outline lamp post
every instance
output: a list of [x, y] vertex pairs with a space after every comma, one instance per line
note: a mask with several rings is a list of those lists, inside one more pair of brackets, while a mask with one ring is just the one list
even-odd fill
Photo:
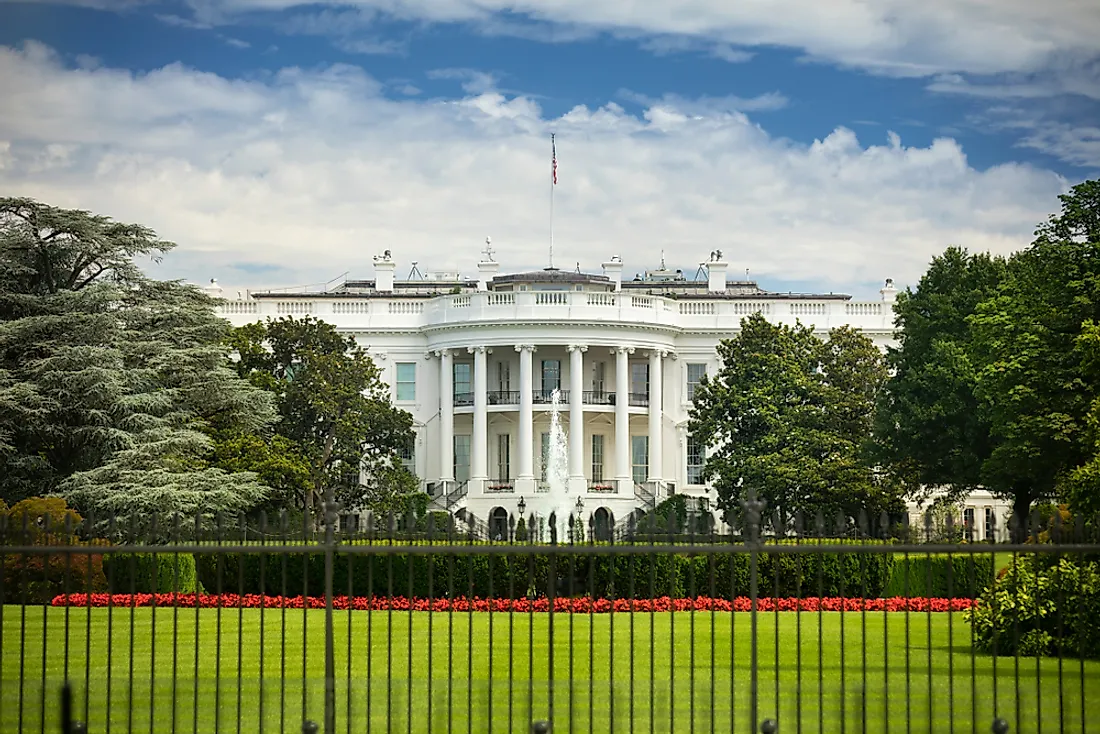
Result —
[[526, 505], [525, 499], [522, 495], [518, 501], [517, 506], [518, 512], [521, 517], [525, 515]]

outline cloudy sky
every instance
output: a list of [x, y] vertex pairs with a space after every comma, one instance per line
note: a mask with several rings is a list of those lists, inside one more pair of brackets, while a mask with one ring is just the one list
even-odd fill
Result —
[[722, 249], [735, 274], [747, 270], [763, 287], [873, 295], [885, 277], [911, 285], [934, 254], [951, 244], [1005, 253], [1026, 245], [1036, 224], [1057, 208], [1057, 195], [1076, 182], [1100, 176], [1100, 11], [1093, 0], [773, 0], [764, 3], [721, 0], [351, 0], [338, 4], [289, 0], [75, 0], [69, 3], [0, 1], [0, 194], [23, 195], [150, 225], [180, 245], [153, 274], [253, 287], [319, 283], [343, 276], [371, 277], [370, 256], [390, 248], [403, 276], [411, 267], [471, 273], [488, 234], [505, 269], [546, 266], [550, 237], [550, 133], [556, 133], [559, 169], [553, 216], [555, 265], [595, 271], [611, 255], [623, 256], [629, 276], [665, 261], [692, 274], [712, 249]]

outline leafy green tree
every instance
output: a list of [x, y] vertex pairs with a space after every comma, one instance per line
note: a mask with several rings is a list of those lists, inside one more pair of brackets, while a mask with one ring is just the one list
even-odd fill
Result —
[[1095, 457], [1095, 434], [1089, 423], [1100, 389], [1095, 360], [1088, 349], [1094, 337], [1092, 325], [1100, 319], [1100, 181], [1088, 181], [1061, 196], [1061, 211], [1038, 228], [1034, 244], [1010, 258], [1004, 280], [997, 293], [980, 306], [971, 320], [975, 360], [980, 366], [976, 373], [975, 394], [979, 401], [979, 413], [987, 422], [994, 445], [982, 465], [981, 479], [987, 487], [1012, 500], [1015, 517], [1026, 517], [1033, 502], [1054, 498], [1067, 478]]
[[777, 512], [781, 527], [788, 527], [797, 512], [810, 521], [819, 510], [832, 517], [839, 512], [850, 518], [865, 510], [873, 519], [883, 510], [896, 510], [896, 502], [888, 496], [889, 487], [879, 481], [863, 459], [864, 446], [869, 437], [874, 401], [886, 375], [881, 354], [867, 338], [849, 329], [834, 330], [823, 344], [808, 326], [773, 324], [757, 313], [742, 321], [740, 334], [718, 344], [721, 366], [716, 376], [703, 380], [695, 395], [689, 426], [693, 438], [710, 449], [704, 471], [718, 492], [718, 504], [727, 522], [739, 522], [742, 501], [750, 489], [767, 502], [767, 519]]
[[364, 507], [376, 512], [400, 512], [402, 497], [417, 492], [417, 482], [399, 462], [397, 453], [413, 439], [411, 415], [391, 405], [388, 386], [381, 380], [379, 369], [353, 338], [339, 334], [333, 325], [308, 317], [300, 319], [286, 318], [247, 325], [235, 330], [229, 342], [240, 356], [236, 364], [239, 374], [276, 395], [281, 419], [277, 426], [278, 433], [293, 442], [308, 467], [309, 484], [304, 493], [303, 506], [310, 515], [329, 489], [344, 507]]
[[63, 493], [86, 515], [127, 514], [144, 519], [154, 512], [238, 511], [251, 505], [266, 492], [252, 474], [228, 473], [209, 467], [210, 440], [204, 432], [215, 420], [247, 431], [261, 428], [276, 417], [270, 396], [241, 379], [228, 366], [228, 348], [222, 343], [229, 325], [214, 313], [215, 301], [193, 287], [147, 279], [133, 260], [139, 256], [157, 257], [174, 246], [143, 226], [122, 224], [84, 211], [58, 209], [26, 199], [0, 199], [0, 494], [9, 500], [46, 493]]
[[935, 487], [944, 490], [952, 502], [982, 485], [982, 468], [993, 447], [988, 416], [980, 410], [976, 391], [977, 371], [972, 354], [969, 318], [977, 311], [978, 305], [994, 294], [1005, 276], [1005, 260], [985, 254], [970, 254], [959, 248], [950, 248], [934, 260], [915, 288], [900, 293], [894, 308], [897, 346], [887, 348], [887, 362], [892, 374], [879, 395], [875, 421], [874, 459], [914, 495], [923, 495]]

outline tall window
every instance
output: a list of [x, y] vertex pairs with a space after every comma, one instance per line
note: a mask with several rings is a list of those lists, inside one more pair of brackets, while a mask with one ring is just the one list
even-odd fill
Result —
[[499, 434], [498, 439], [497, 462], [497, 480], [506, 481], [510, 479], [510, 434]]
[[412, 401], [416, 399], [416, 363], [406, 362], [396, 363], [396, 401]]
[[985, 508], [985, 521], [984, 538], [987, 540], [994, 540], [994, 534], [995, 520], [993, 508]]
[[470, 467], [471, 435], [454, 435], [454, 471], [456, 482], [464, 482], [469, 480]]
[[415, 438], [409, 440], [406, 444], [399, 449], [398, 456], [401, 464], [412, 474], [416, 475]]
[[560, 389], [561, 377], [561, 369], [559, 360], [542, 360], [542, 390], [548, 393]]
[[647, 435], [631, 436], [632, 475], [635, 483], [643, 483], [647, 480], [648, 470], [649, 448], [649, 438]]
[[544, 483], [548, 481], [548, 469], [550, 453], [550, 433], [544, 431], [541, 435], [541, 450], [540, 455], [541, 459], [540, 464], [540, 480]]
[[707, 373], [707, 365], [704, 363], [687, 363], [687, 385], [686, 396], [689, 401], [693, 399], [696, 391], [702, 379]]
[[510, 391], [510, 363], [502, 361], [498, 363], [498, 390], [502, 392], [506, 392]]
[[592, 391], [598, 394], [605, 392], [605, 375], [606, 373], [605, 362], [598, 362], [593, 365], [593, 374]]
[[649, 390], [649, 367], [648, 363], [640, 362], [635, 362], [631, 364], [631, 383], [630, 392], [635, 395], [639, 395], [648, 396]]
[[974, 508], [968, 507], [963, 509], [963, 520], [965, 528], [964, 532], [967, 539], [972, 541], [975, 537], [976, 526], [975, 521], [975, 513]]
[[591, 481], [594, 483], [601, 483], [604, 479], [604, 436], [600, 434], [592, 434], [591, 459]]
[[703, 478], [703, 472], [705, 461], [705, 454], [702, 444], [689, 435], [687, 441], [687, 475], [686, 480], [688, 485], [699, 485], [704, 483]]
[[472, 385], [472, 365], [468, 363], [455, 363], [453, 366], [454, 378], [453, 390], [456, 402], [463, 401], [472, 401], [473, 386]]

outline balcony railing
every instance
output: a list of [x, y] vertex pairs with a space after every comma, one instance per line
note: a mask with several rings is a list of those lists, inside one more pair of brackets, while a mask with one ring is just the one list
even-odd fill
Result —
[[487, 396], [489, 405], [517, 405], [520, 401], [520, 391], [498, 391], [489, 391]]
[[486, 491], [493, 493], [514, 493], [514, 481], [510, 479], [490, 479], [486, 485]]
[[648, 407], [649, 403], [649, 396], [645, 393], [629, 393], [629, 405], [635, 407]]
[[615, 405], [615, 392], [599, 391], [585, 391], [583, 394], [583, 403], [590, 405]]
[[[554, 390], [537, 390], [533, 392], [532, 400], [534, 404], [552, 404]], [[569, 403], [569, 390], [558, 390], [560, 404], [564, 406]]]
[[465, 392], [461, 393], [455, 393], [453, 402], [454, 406], [472, 406], [474, 403], [474, 393], [470, 392]]
[[616, 489], [615, 483], [609, 480], [601, 480], [599, 481], [590, 481], [588, 485], [588, 491], [592, 493], [614, 493]]

